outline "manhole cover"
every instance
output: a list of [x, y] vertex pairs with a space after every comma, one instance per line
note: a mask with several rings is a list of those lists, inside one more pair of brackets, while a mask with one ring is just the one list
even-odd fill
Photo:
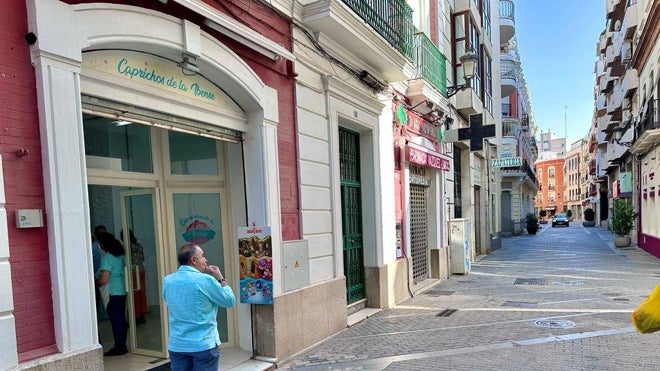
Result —
[[457, 309], [445, 309], [436, 315], [436, 316], [441, 317], [448, 317], [457, 312]]
[[571, 281], [553, 281], [552, 283], [553, 285], [572, 286], [579, 286], [584, 284], [584, 282], [582, 281], [578, 281], [575, 280]]
[[566, 329], [571, 328], [575, 326], [574, 322], [568, 320], [550, 319], [544, 319], [542, 320], [538, 320], [534, 321], [534, 325], [538, 327], [544, 328], [561, 329]]
[[514, 283], [514, 285], [545, 285], [546, 283], [544, 278], [517, 278]]

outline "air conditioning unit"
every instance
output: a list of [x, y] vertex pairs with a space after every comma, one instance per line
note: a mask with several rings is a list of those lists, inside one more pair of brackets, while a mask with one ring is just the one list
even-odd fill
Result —
[[622, 44], [620, 56], [621, 58], [621, 62], [623, 65], [627, 64], [631, 61], [632, 55], [632, 46], [630, 41], [629, 41]]

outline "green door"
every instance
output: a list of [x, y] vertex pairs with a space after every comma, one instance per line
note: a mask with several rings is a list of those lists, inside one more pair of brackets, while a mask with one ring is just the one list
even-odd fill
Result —
[[344, 271], [347, 287], [347, 300], [349, 304], [365, 298], [364, 269], [362, 229], [361, 200], [360, 166], [359, 147], [359, 133], [340, 128], [339, 133], [341, 191], [344, 265]]

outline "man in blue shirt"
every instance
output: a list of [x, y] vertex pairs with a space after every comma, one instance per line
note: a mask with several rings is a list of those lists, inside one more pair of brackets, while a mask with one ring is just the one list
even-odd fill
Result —
[[165, 277], [163, 283], [163, 297], [168, 308], [169, 316], [169, 331], [168, 348], [171, 362], [170, 366], [172, 371], [185, 370], [218, 370], [220, 341], [217, 326], [217, 312], [219, 307], [229, 308], [235, 304], [235, 295], [217, 266], [208, 266], [203, 250], [197, 245], [189, 244], [181, 247], [178, 256], [180, 267], [176, 272]]

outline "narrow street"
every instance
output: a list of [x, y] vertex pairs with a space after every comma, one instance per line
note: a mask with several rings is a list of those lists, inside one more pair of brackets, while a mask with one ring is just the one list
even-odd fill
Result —
[[653, 289], [660, 280], [660, 260], [635, 247], [618, 249], [613, 246], [611, 232], [601, 228], [584, 228], [578, 221], [566, 228], [543, 225], [538, 234], [505, 238], [501, 249], [479, 259], [468, 275], [453, 277], [440, 283], [424, 293], [393, 308], [387, 309], [307, 350], [280, 367], [285, 369], [306, 370], [573, 370], [656, 370], [660, 364], [660, 334], [637, 334], [631, 324], [630, 313]]

